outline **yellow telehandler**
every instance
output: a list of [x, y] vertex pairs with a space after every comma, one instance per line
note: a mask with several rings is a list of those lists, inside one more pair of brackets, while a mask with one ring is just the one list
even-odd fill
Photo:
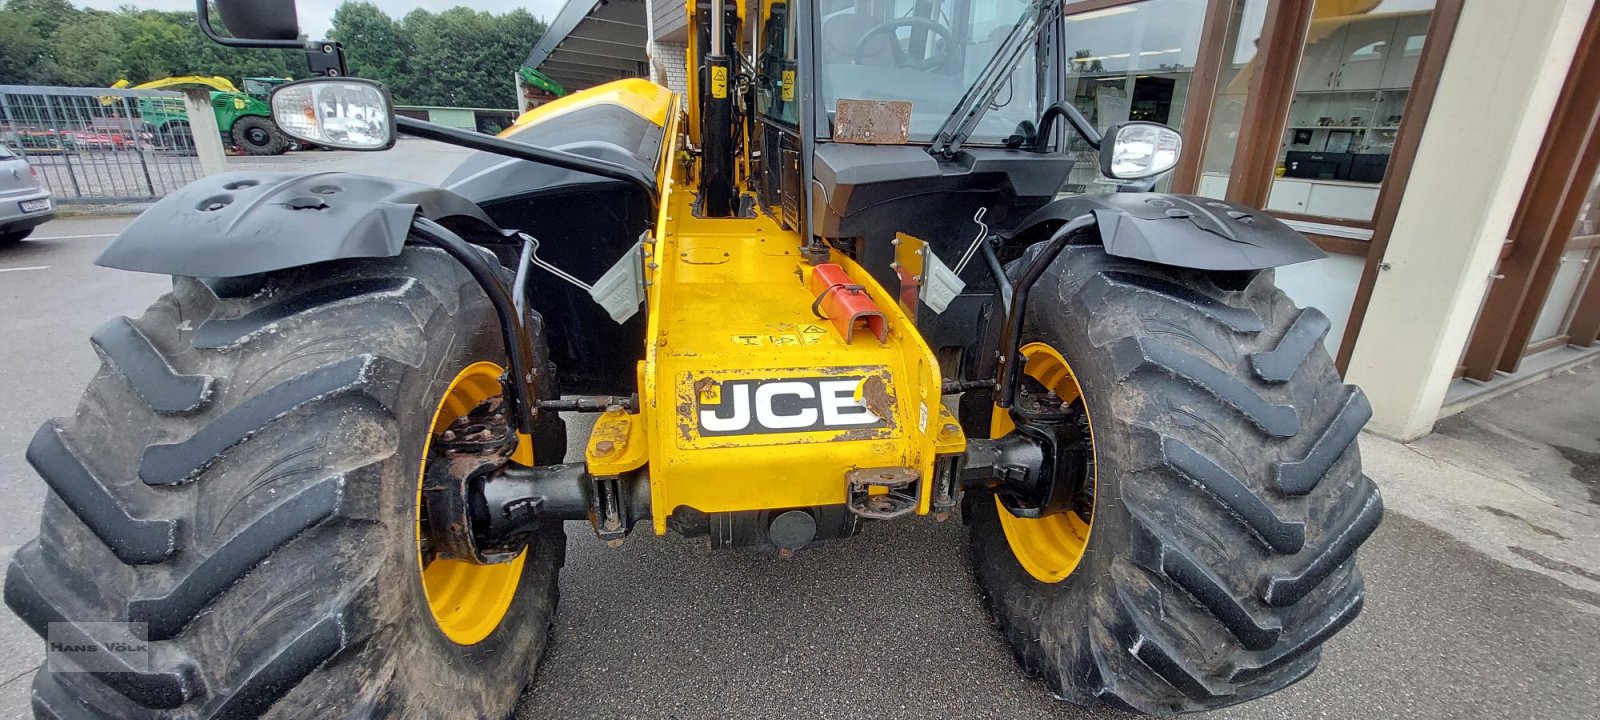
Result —
[[[202, 179], [154, 205], [104, 250], [101, 266], [171, 275], [175, 286], [141, 317], [112, 319], [91, 338], [104, 363], [75, 410], [39, 429], [26, 454], [50, 489], [39, 538], [17, 552], [4, 581], [7, 604], [50, 641], [101, 649], [94, 667], [51, 664], [32, 681], [40, 717], [509, 717], [547, 645], [570, 521], [617, 546], [634, 530], [706, 537], [712, 546], [792, 554], [818, 542], [852, 537], [865, 523], [961, 519], [978, 588], [1021, 667], [1064, 701], [1161, 715], [1218, 708], [1276, 692], [1313, 672], [1323, 644], [1358, 615], [1365, 594], [1354, 553], [1382, 519], [1379, 490], [1362, 474], [1355, 439], [1371, 412], [1361, 391], [1341, 383], [1323, 343], [1330, 319], [1294, 305], [1274, 284], [1273, 268], [1323, 256], [1314, 245], [1265, 212], [1225, 202], [1151, 191], [1184, 150], [1178, 132], [1146, 121], [1095, 128], [1061, 91], [1070, 60], [1061, 0], [914, 1], [689, 0], [688, 93], [632, 78], [575, 93], [528, 112], [498, 138], [396, 116], [381, 84], [347, 77], [337, 43], [300, 41], [292, 0], [217, 0], [228, 37], [199, 15], [205, 32], [232, 46], [304, 49], [317, 77], [276, 87], [269, 102], [284, 133], [313, 145], [382, 151], [402, 133], [478, 150], [440, 187], [344, 173], [235, 172]], [[1067, 145], [1093, 148], [1116, 193], [1057, 197], [1076, 158]], [[594, 416], [583, 457], [566, 461], [566, 422], [576, 412]]]

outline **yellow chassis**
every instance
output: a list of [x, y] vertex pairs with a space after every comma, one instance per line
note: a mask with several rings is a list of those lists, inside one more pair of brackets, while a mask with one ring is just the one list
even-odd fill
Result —
[[[699, 218], [694, 211], [693, 162], [680, 150], [682, 117], [665, 88], [640, 80], [625, 80], [576, 94], [525, 114], [519, 125], [600, 103], [617, 103], [661, 125], [665, 135], [657, 171], [661, 198], [658, 222], [643, 248], [648, 318], [647, 347], [638, 369], [639, 413], [612, 411], [600, 416], [587, 444], [586, 465], [593, 477], [618, 476], [648, 467], [654, 531], [665, 534], [668, 516], [682, 506], [709, 513], [841, 505], [847, 502], [847, 473], [857, 470], [896, 470], [917, 477], [915, 514], [929, 514], [936, 458], [963, 453], [966, 443], [955, 417], [944, 408], [938, 362], [899, 302], [851, 259], [835, 252], [830, 259], [866, 291], [888, 322], [885, 342], [860, 331], [848, 343], [833, 324], [812, 312], [816, 296], [809, 288], [813, 266], [802, 257], [800, 236], [759, 211], [751, 218]], [[803, 378], [848, 378], [858, 382], [851, 399], [883, 420], [876, 427], [720, 434], [704, 432], [698, 414], [723, 402], [722, 388]], [[869, 377], [885, 393], [864, 392]]]

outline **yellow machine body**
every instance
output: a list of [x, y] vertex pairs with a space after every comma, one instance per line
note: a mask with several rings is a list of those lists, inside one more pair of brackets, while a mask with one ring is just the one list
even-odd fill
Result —
[[[663, 126], [664, 138], [657, 169], [661, 199], [655, 226], [643, 249], [647, 321], [645, 357], [638, 370], [639, 412], [602, 414], [587, 445], [586, 462], [592, 476], [618, 475], [648, 465], [654, 531], [665, 534], [668, 515], [681, 506], [708, 513], [840, 505], [847, 501], [847, 474], [854, 470], [906, 469], [918, 476], [916, 513], [929, 513], [935, 458], [966, 449], [956, 418], [944, 406], [938, 361], [896, 299], [848, 257], [836, 252], [829, 258], [863, 288], [886, 318], [887, 331], [882, 342], [871, 332], [856, 332], [848, 343], [836, 326], [813, 310], [817, 297], [809, 288], [813, 266], [803, 258], [801, 236], [760, 211], [743, 218], [702, 218], [695, 213], [695, 164], [684, 152], [687, 104], [672, 102], [669, 90], [634, 78], [579, 92], [524, 114], [510, 131], [595, 104], [614, 103]], [[834, 401], [846, 402], [837, 380], [854, 380], [848, 402], [882, 419], [871, 427], [708, 433], [700, 426], [701, 413], [721, 403], [724, 388], [801, 379], [817, 380], [834, 389]]]

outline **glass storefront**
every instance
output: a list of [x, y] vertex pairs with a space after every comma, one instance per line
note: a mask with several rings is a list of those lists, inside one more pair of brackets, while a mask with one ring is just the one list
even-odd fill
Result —
[[[1069, 59], [1066, 92], [1078, 108], [1101, 130], [1128, 120], [1145, 120], [1163, 123], [1182, 130], [1181, 121], [1200, 46], [1200, 37], [1208, 4], [1207, 0], [1149, 0], [1068, 15], [1065, 42]], [[1071, 193], [1108, 192], [1115, 187], [1098, 174], [1097, 152], [1075, 136], [1070, 136], [1068, 148], [1078, 159], [1063, 191]], [[1163, 179], [1160, 189], [1165, 189], [1171, 180]]]
[[1250, 97], [1250, 83], [1255, 73], [1261, 71], [1258, 44], [1265, 24], [1268, 0], [1241, 0], [1233, 4], [1220, 66], [1217, 86], [1202, 151], [1201, 172], [1195, 194], [1221, 199], [1225, 198], [1239, 143], [1243, 120]]
[[[1083, 0], [1067, 4], [1066, 49], [1069, 58], [1065, 93], [1101, 130], [1126, 120], [1151, 120], [1180, 129], [1190, 141], [1186, 154], [1194, 154], [1174, 187], [1167, 177], [1156, 188], [1223, 199], [1231, 197], [1294, 218], [1299, 230], [1345, 240], [1368, 240], [1425, 48], [1436, 0]], [[1079, 160], [1062, 191], [1068, 193], [1110, 192], [1115, 184], [1098, 175], [1093, 148], [1071, 136], [1067, 147]], [[1202, 95], [1191, 98], [1191, 85]]]
[[1361, 222], [1371, 222], [1422, 55], [1435, 0], [1316, 0], [1278, 155], [1275, 179], [1267, 203], [1267, 210]]
[[1566, 240], [1547, 297], [1538, 315], [1530, 338], [1529, 347], [1534, 348], [1567, 342], [1569, 328], [1587, 284], [1595, 282], [1597, 261], [1600, 257], [1600, 175], [1597, 175], [1587, 189], [1582, 209], [1571, 234]]

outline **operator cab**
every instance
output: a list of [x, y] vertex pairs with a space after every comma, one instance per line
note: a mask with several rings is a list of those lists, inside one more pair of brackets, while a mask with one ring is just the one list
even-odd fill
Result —
[[[699, 72], [691, 77], [691, 137], [701, 156], [697, 210], [705, 217], [747, 216], [758, 208], [818, 251], [825, 245], [845, 252], [879, 283], [902, 297], [918, 297], [919, 272], [905, 272], [897, 236], [914, 237], [930, 263], [955, 265], [975, 247], [974, 236], [1014, 234], [1025, 218], [1054, 200], [1073, 165], [1073, 157], [1060, 151], [1064, 127], [1049, 120], [1077, 112], [1062, 100], [1065, 65], [1061, 0], [761, 0], [758, 16], [741, 16], [734, 1], [699, 0], [690, 50]], [[922, 334], [936, 348], [961, 344], [995, 288], [991, 275], [975, 264], [956, 278], [970, 289], [935, 309], [913, 301], [905, 307]], [[748, 157], [747, 166], [722, 168], [723, 158]], [[735, 85], [745, 92], [718, 93]]]
[[[924, 239], [942, 254], [977, 229], [971, 218], [982, 208], [990, 225], [1013, 224], [1053, 199], [1073, 164], [1067, 155], [1035, 153], [1040, 112], [1058, 98], [1061, 62], [1059, 14], [1036, 33], [1028, 32], [1041, 10], [1028, 0], [823, 0], [813, 28], [797, 23], [793, 0], [762, 2], [754, 90], [761, 151], [758, 193], [762, 205], [790, 226], [830, 240], [863, 239], [865, 245], [886, 244], [899, 231]], [[800, 178], [808, 175], [816, 182], [809, 223], [801, 223]], [[973, 124], [955, 137], [956, 123], [983, 95], [991, 96]], [[807, 137], [815, 144], [812, 168], [803, 168]]]

